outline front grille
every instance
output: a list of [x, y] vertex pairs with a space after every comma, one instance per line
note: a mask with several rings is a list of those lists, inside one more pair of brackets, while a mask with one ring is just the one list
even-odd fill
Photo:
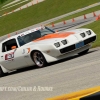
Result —
[[[60, 51], [61, 53], [65, 53], [73, 50], [72, 50], [77, 49], [77, 47], [75, 46], [75, 44], [68, 47], [65, 47], [66, 48], [60, 49]], [[86, 44], [90, 43], [96, 40], [96, 36], [92, 37], [88, 39], [84, 40], [84, 45], [86, 45]], [[78, 48], [79, 48], [79, 47]]]
[[96, 40], [96, 36], [95, 36], [93, 37], [92, 37], [88, 39], [84, 40], [84, 43], [85, 45], [92, 42]]
[[61, 49], [60, 50], [61, 53], [65, 53], [75, 49], [75, 45], [71, 45], [71, 46]]

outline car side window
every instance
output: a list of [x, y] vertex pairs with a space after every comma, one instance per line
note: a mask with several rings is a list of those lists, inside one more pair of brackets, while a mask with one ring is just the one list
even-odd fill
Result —
[[12, 46], [16, 46], [17, 49], [18, 47], [17, 43], [15, 39], [10, 39], [12, 40], [9, 40], [3, 43], [2, 46], [2, 52], [6, 52], [7, 51], [12, 50]]
[[17, 38], [20, 46], [23, 46], [25, 43], [21, 38], [19, 35]]

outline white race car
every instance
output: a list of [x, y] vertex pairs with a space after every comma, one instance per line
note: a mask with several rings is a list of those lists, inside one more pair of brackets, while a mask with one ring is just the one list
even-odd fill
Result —
[[47, 27], [38, 27], [24, 32], [6, 39], [1, 42], [0, 45], [0, 76], [2, 76], [5, 74], [3, 73], [8, 73], [21, 68], [30, 66], [35, 65], [39, 66], [37, 67], [42, 67], [46, 66], [47, 63], [55, 61], [71, 56], [75, 54], [83, 54], [87, 53], [90, 47], [91, 47], [91, 43], [95, 41], [96, 39], [96, 34], [90, 29], [76, 29], [71, 31], [61, 32], [55, 32]]

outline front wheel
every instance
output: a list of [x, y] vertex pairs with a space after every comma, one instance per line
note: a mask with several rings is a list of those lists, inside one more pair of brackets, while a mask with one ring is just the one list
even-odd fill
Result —
[[77, 54], [82, 55], [83, 55], [87, 53], [89, 50], [90, 49], [87, 49], [83, 51]]
[[42, 53], [38, 51], [34, 51], [32, 55], [32, 58], [36, 66], [40, 68], [41, 67], [45, 67], [47, 63]]

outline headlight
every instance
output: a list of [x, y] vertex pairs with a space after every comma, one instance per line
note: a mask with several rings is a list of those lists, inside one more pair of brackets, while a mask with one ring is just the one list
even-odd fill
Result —
[[92, 34], [90, 30], [85, 32], [88, 33], [86, 34], [91, 35]]
[[85, 33], [81, 33], [80, 35], [84, 38], [86, 36]]
[[63, 45], [67, 44], [67, 40], [62, 40], [61, 43], [62, 41]]
[[60, 48], [60, 43], [58, 42], [53, 44], [58, 48], [59, 46]]

